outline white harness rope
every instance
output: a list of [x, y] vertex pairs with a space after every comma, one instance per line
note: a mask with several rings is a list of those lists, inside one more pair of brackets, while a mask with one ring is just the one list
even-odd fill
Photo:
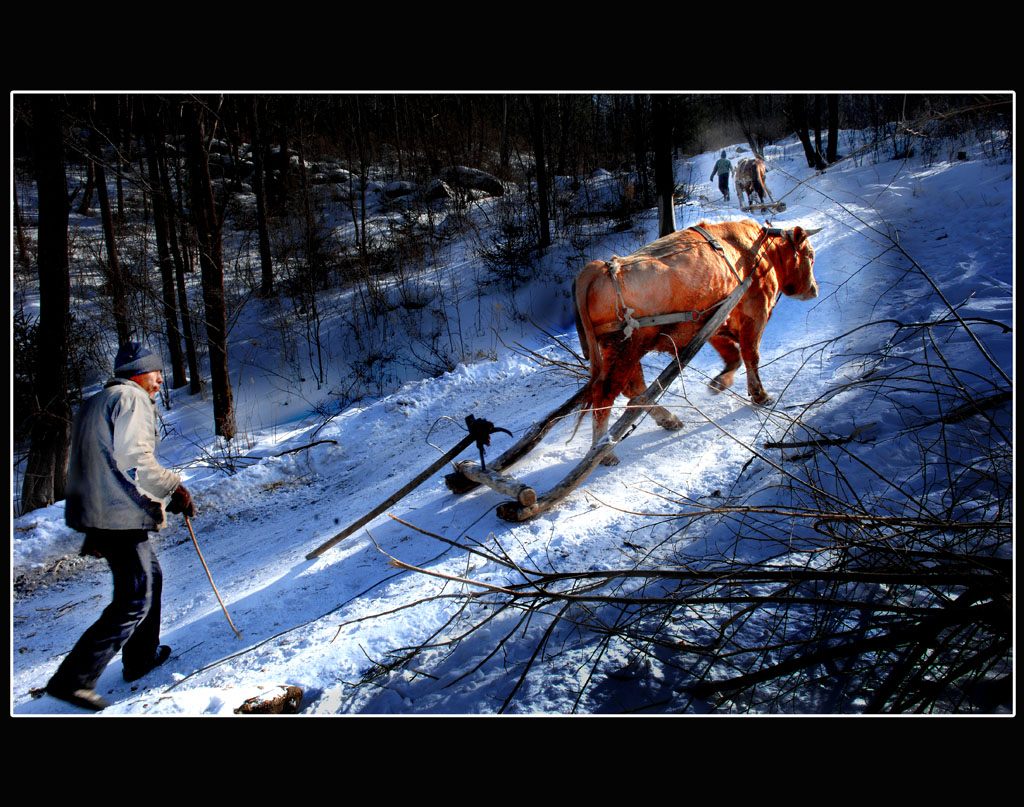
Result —
[[628, 339], [634, 330], [642, 326], [638, 320], [633, 317], [634, 309], [626, 307], [618, 277], [620, 264], [617, 256], [607, 263], [609, 276], [615, 289], [617, 301], [616, 306], [616, 313], [620, 320], [615, 329], [624, 328], [624, 338]]

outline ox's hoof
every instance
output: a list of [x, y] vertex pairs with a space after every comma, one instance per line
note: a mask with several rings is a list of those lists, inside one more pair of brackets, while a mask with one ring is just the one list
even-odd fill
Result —
[[611, 453], [603, 458], [600, 463], [602, 465], [613, 467], [618, 465], [620, 461], [614, 453]]
[[752, 402], [759, 406], [770, 406], [773, 402], [773, 398], [767, 394], [763, 394], [758, 396], [751, 396]]
[[652, 416], [657, 424], [662, 428], [666, 430], [673, 431], [681, 429], [683, 425], [682, 421], [678, 417], [662, 407], [658, 407], [651, 410]]
[[713, 394], [717, 394], [725, 390], [732, 385], [732, 381], [724, 381], [719, 377], [717, 377], [708, 384], [709, 388]]

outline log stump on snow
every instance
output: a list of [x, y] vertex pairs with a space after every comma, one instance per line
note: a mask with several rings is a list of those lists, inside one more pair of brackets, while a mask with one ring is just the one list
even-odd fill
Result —
[[265, 692], [246, 700], [234, 710], [234, 714], [296, 714], [299, 710], [303, 695], [303, 690], [297, 686], [289, 685], [282, 685], [269, 688]]

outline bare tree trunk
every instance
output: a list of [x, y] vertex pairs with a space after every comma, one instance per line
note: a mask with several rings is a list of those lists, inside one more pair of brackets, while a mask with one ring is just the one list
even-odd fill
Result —
[[542, 251], [551, 245], [548, 199], [548, 177], [546, 161], [544, 134], [545, 102], [543, 96], [536, 95], [531, 97], [533, 108], [533, 140], [534, 152], [537, 175], [537, 188], [539, 208], [539, 225], [540, 229], [538, 248]]
[[[299, 157], [299, 176], [301, 188], [304, 219], [306, 269], [304, 273], [303, 293], [307, 336], [311, 368], [316, 376], [318, 387], [325, 381], [325, 373], [320, 335], [322, 322], [318, 306], [317, 293], [325, 271], [322, 249], [318, 241], [316, 218], [313, 211], [305, 154], [306, 135], [300, 118], [298, 125], [297, 146]], [[365, 212], [366, 202], [364, 189], [362, 205]], [[317, 359], [315, 365], [313, 359], [314, 344]], [[365, 178], [361, 185], [365, 190], [366, 184]]]
[[95, 170], [96, 188], [99, 201], [107, 255], [106, 275], [112, 299], [114, 322], [119, 345], [125, 345], [131, 338], [127, 312], [126, 285], [120, 269], [112, 214], [106, 182], [105, 168], [102, 159], [102, 149], [96, 126], [96, 112], [94, 107], [90, 120], [90, 157]]
[[184, 223], [184, 217], [173, 202], [175, 198], [172, 190], [165, 151], [161, 150], [158, 154], [158, 166], [163, 197], [167, 202], [166, 209], [168, 224], [169, 245], [175, 266], [175, 283], [178, 296], [178, 307], [180, 315], [190, 382], [189, 393], [195, 395], [201, 391], [201, 376], [195, 340], [195, 330], [192, 321], [185, 282], [186, 267], [181, 245], [178, 236], [178, 222]]
[[187, 382], [182, 345], [182, 336], [179, 328], [174, 279], [174, 264], [170, 251], [170, 227], [168, 217], [169, 200], [164, 196], [158, 164], [158, 154], [163, 144], [162, 128], [157, 125], [155, 105], [160, 101], [150, 100], [145, 110], [147, 141], [147, 162], [152, 194], [154, 226], [161, 279], [163, 309], [172, 370], [172, 389], [182, 388]]
[[655, 159], [655, 181], [659, 222], [659, 238], [675, 232], [676, 226], [674, 203], [674, 192], [675, 186], [672, 162], [672, 126], [668, 99], [662, 95], [655, 95], [653, 99], [653, 116]]
[[397, 176], [404, 176], [402, 155], [403, 147], [403, 131], [399, 123], [398, 95], [391, 95], [394, 128], [395, 150], [397, 161]]
[[87, 170], [86, 183], [82, 194], [82, 198], [77, 210], [79, 215], [88, 216], [95, 185], [95, 172], [92, 160], [87, 161]]
[[[123, 175], [123, 162], [130, 162], [131, 152], [131, 117], [130, 98], [118, 96], [107, 103], [111, 110], [108, 116], [109, 125], [111, 129], [111, 142], [116, 144], [114, 158], [115, 185], [117, 192], [117, 220], [120, 225], [125, 219], [125, 205]], [[122, 112], [124, 125], [122, 129]]]
[[750, 147], [757, 159], [764, 161], [764, 149], [768, 142], [767, 136], [757, 128], [765, 113], [762, 103], [762, 98], [758, 96], [732, 96], [730, 100], [732, 109]]
[[40, 300], [38, 362], [35, 385], [38, 407], [32, 423], [30, 448], [22, 488], [21, 501], [22, 513], [46, 506], [64, 498], [71, 429], [71, 411], [67, 393], [70, 311], [70, 287], [68, 253], [68, 228], [69, 206], [66, 184], [60, 102], [57, 96], [44, 96], [33, 100], [33, 121], [39, 218], [38, 233], [38, 261]]
[[503, 178], [507, 178], [510, 160], [510, 141], [509, 118], [509, 100], [508, 96], [502, 96], [502, 115], [501, 134], [500, 157], [500, 163]]
[[203, 287], [214, 410], [215, 433], [229, 441], [235, 436], [236, 427], [226, 348], [226, 307], [223, 283], [222, 250], [220, 229], [217, 221], [203, 128], [202, 112], [196, 101], [185, 105], [186, 141], [189, 167], [191, 208], [197, 235]]
[[839, 102], [839, 96], [833, 93], [827, 96], [828, 114], [828, 136], [826, 160], [830, 164], [836, 162], [838, 155]]
[[272, 166], [277, 169], [278, 176], [274, 178], [268, 198], [272, 212], [276, 215], [284, 214], [287, 207], [290, 180], [289, 176], [291, 168], [289, 150], [289, 132], [285, 121], [291, 110], [282, 111], [279, 102], [278, 115], [276, 123], [278, 131], [279, 152]]
[[[364, 273], [369, 271], [368, 264], [368, 243], [366, 214], [367, 208], [366, 191], [369, 179], [369, 166], [363, 137], [362, 114], [362, 107], [360, 99], [357, 95], [355, 101], [356, 116], [355, 137], [359, 163], [360, 195], [360, 211], [359, 220], [355, 222], [361, 263]], [[355, 221], [354, 207], [353, 216]]]
[[815, 149], [818, 155], [823, 155], [825, 152], [822, 142], [822, 99], [820, 94], [813, 95], [813, 111], [814, 139]]
[[646, 106], [647, 96], [639, 95], [632, 96], [631, 119], [633, 154], [637, 175], [640, 204], [645, 207], [651, 203], [651, 186], [648, 167], [648, 145], [646, 119]]
[[13, 191], [13, 205], [16, 233], [17, 261], [27, 267], [30, 263], [30, 258], [24, 233], [20, 212], [20, 208], [18, 198], [17, 183], [12, 181]]
[[817, 170], [824, 170], [826, 166], [820, 155], [815, 149], [811, 141], [805, 100], [804, 96], [796, 96], [790, 99], [789, 107], [793, 126], [803, 146], [808, 166]]
[[259, 110], [259, 98], [252, 98], [251, 117], [253, 141], [252, 147], [254, 167], [253, 188], [256, 199], [257, 223], [261, 264], [261, 281], [260, 296], [266, 298], [273, 294], [273, 265], [267, 219], [267, 208], [265, 182], [265, 160], [266, 146], [261, 125]]

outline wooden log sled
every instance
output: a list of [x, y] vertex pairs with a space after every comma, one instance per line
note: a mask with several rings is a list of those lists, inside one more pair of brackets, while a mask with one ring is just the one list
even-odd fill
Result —
[[777, 213], [785, 211], [787, 206], [784, 201], [774, 201], [766, 203], [758, 203], [740, 206], [740, 211], [751, 213], [758, 212], [765, 213], [770, 210]]
[[[516, 443], [497, 458], [489, 463], [489, 470], [500, 473], [506, 470], [537, 446], [556, 423], [573, 412], [587, 392], [587, 388], [584, 386], [557, 408], [553, 410], [543, 419], [535, 423]], [[445, 477], [446, 484], [453, 493], [462, 494], [474, 489], [484, 482], [480, 479], [471, 478], [459, 469]]]
[[[600, 463], [609, 452], [630, 433], [636, 422], [658, 399], [724, 322], [752, 283], [755, 273], [751, 274], [723, 301], [690, 342], [680, 350], [677, 356], [609, 430], [602, 440], [593, 446], [573, 470], [547, 493], [537, 496], [532, 489], [527, 488], [535, 497], [534, 502], [524, 502], [521, 498], [500, 504], [496, 512], [504, 521], [521, 522], [539, 515], [557, 504], [579, 486]], [[490, 464], [491, 470], [499, 473], [504, 471], [535, 447], [559, 419], [574, 411], [588, 390], [585, 386], [537, 423], [511, 448]], [[468, 478], [462, 463], [459, 470], [446, 476], [446, 484], [454, 493], [461, 494], [473, 489], [479, 484], [490, 484], [485, 477]], [[504, 476], [502, 485], [511, 484], [516, 491], [525, 486], [513, 479]]]

